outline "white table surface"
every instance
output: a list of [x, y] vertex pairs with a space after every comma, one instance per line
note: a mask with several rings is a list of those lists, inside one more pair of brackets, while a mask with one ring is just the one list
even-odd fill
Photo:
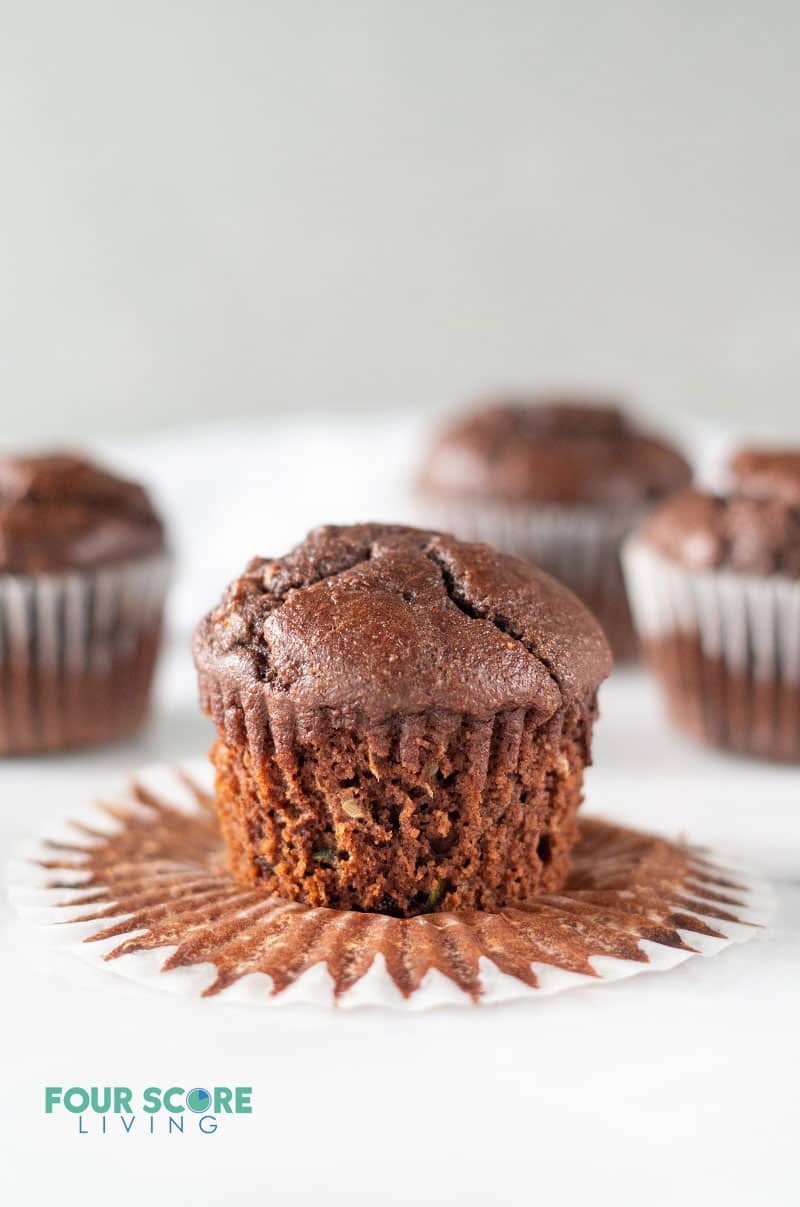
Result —
[[[800, 773], [698, 749], [666, 729], [651, 682], [640, 672], [616, 672], [603, 690], [594, 765], [587, 777], [587, 811], [714, 845], [755, 866], [773, 882], [779, 906], [773, 925], [753, 941], [666, 972], [564, 993], [554, 998], [483, 1009], [446, 1009], [410, 1016], [374, 1011], [338, 1012], [299, 1007], [268, 1011], [193, 1002], [146, 990], [64, 955], [47, 958], [4, 903], [0, 971], [3, 1007], [0, 1193], [8, 1204], [168, 1202], [172, 1199], [205, 1204], [506, 1204], [538, 1200], [568, 1204], [786, 1204], [798, 1202], [796, 1081], [800, 1048]], [[274, 493], [291, 478], [290, 433], [250, 453], [238, 506], [227, 497], [210, 519], [216, 492], [206, 451], [244, 448], [240, 432], [227, 443], [216, 433], [189, 442], [173, 438], [110, 450], [157, 480], [182, 559], [153, 723], [139, 739], [101, 751], [35, 760], [6, 760], [0, 767], [0, 852], [4, 861], [14, 845], [144, 763], [197, 757], [209, 744], [210, 726], [197, 712], [187, 638], [190, 624], [250, 552], [277, 553], [315, 519], [404, 513], [381, 458], [343, 484], [330, 467], [306, 478], [289, 500]], [[253, 1114], [228, 1120], [216, 1135], [77, 1135], [73, 1117], [43, 1112], [44, 1085], [253, 1085]], [[206, 501], [205, 541], [199, 534], [198, 498]], [[322, 510], [333, 493], [339, 506]]]

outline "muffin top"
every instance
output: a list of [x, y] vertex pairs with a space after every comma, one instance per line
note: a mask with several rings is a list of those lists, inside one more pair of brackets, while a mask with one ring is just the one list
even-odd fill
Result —
[[520, 502], [554, 502], [572, 504], [625, 504], [647, 502], [687, 486], [691, 480], [691, 468], [677, 450], [665, 441], [638, 431], [618, 407], [599, 402], [555, 398], [544, 400], [495, 402], [455, 420], [439, 434], [424, 465], [419, 484], [425, 492], [454, 498]]
[[800, 507], [800, 449], [774, 449], [747, 447], [738, 451], [731, 460], [731, 472], [738, 492], [755, 498], [778, 499], [791, 506]]
[[480, 544], [463, 543], [450, 536], [399, 526], [365, 525], [317, 528], [286, 557], [276, 560], [256, 558], [228, 588], [219, 606], [202, 621], [195, 632], [194, 655], [201, 679], [208, 674], [238, 694], [260, 684], [269, 697], [286, 700], [298, 710], [326, 707], [363, 713], [373, 719], [438, 709], [484, 717], [507, 708], [530, 708], [542, 722], [564, 704], [585, 699], [609, 673], [612, 658], [599, 624], [575, 596], [538, 568]]
[[142, 487], [107, 472], [77, 455], [59, 453], [50, 455], [0, 458], [0, 573], [29, 574], [91, 568], [153, 553], [164, 548], [163, 527]]
[[727, 497], [696, 490], [687, 490], [666, 501], [641, 529], [642, 538], [669, 558], [693, 570], [725, 569], [755, 575], [781, 574], [793, 578], [800, 578], [800, 449], [781, 452], [743, 448], [731, 461], [734, 489]]

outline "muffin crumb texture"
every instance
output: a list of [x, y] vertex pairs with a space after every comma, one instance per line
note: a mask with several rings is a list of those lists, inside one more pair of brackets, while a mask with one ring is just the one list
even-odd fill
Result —
[[570, 850], [577, 836], [576, 813], [580, 801], [584, 766], [589, 762], [589, 718], [573, 710], [541, 726], [523, 710], [512, 710], [489, 721], [444, 714], [324, 733], [322, 717], [308, 732], [299, 731], [266, 761], [254, 761], [247, 747], [220, 742], [214, 748], [220, 814], [232, 872], [239, 881], [268, 883], [278, 894], [310, 904], [372, 910], [400, 916], [439, 909], [492, 908], [524, 903], [538, 892], [558, 889], [566, 879]]
[[260, 883], [282, 897], [316, 905], [376, 911], [399, 916], [455, 908], [498, 909], [563, 884], [573, 843], [598, 685], [610, 668], [610, 656], [599, 626], [573, 595], [528, 563], [433, 533], [376, 524], [346, 529], [319, 529], [284, 560], [255, 559], [197, 630], [195, 645], [202, 705], [217, 723], [219, 738], [213, 749], [219, 810], [231, 868], [240, 883]]

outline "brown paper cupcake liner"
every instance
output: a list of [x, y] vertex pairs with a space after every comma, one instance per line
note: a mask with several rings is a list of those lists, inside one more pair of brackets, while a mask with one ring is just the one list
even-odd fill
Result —
[[576, 984], [609, 981], [641, 971], [664, 969], [697, 954], [711, 954], [733, 941], [752, 936], [768, 913], [769, 893], [750, 876], [724, 868], [708, 852], [594, 819], [584, 819], [566, 887], [522, 909], [430, 913], [403, 920], [379, 914], [308, 907], [234, 884], [225, 868], [224, 850], [204, 769], [186, 772], [162, 767], [141, 774], [127, 792], [93, 810], [90, 820], [73, 821], [63, 836], [51, 835], [12, 863], [11, 896], [23, 916], [103, 968], [191, 996], [264, 1005], [281, 1001], [419, 1007], [541, 996]]
[[786, 761], [800, 761], [800, 582], [779, 576], [757, 577], [726, 571], [691, 571], [667, 559], [634, 537], [625, 547], [624, 562], [633, 609], [646, 658], [664, 690], [669, 713], [678, 726], [703, 741], [738, 752]]
[[617, 660], [623, 661], [637, 657], [638, 647], [620, 562], [620, 549], [624, 541], [639, 525], [649, 512], [641, 507], [605, 507], [583, 504], [570, 506], [556, 503], [521, 505], [494, 503], [479, 505], [461, 501], [451, 506], [426, 499], [421, 506], [427, 526], [454, 533], [461, 539], [485, 542], [502, 551], [534, 561], [575, 592], [600, 620]]
[[0, 575], [0, 754], [34, 753], [108, 741], [135, 731], [145, 719], [153, 670], [160, 640], [162, 616], [171, 560], [165, 554], [96, 570], [30, 576]]

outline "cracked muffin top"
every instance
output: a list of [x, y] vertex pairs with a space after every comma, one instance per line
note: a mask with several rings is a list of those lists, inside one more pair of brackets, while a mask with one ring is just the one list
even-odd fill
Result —
[[113, 475], [81, 457], [65, 453], [45, 455], [1, 458], [0, 463], [0, 573], [25, 574], [83, 569], [136, 558], [164, 549], [163, 526], [141, 486]]
[[299, 710], [325, 707], [362, 712], [374, 719], [439, 709], [483, 717], [507, 708], [530, 708], [542, 722], [562, 706], [590, 695], [611, 670], [611, 654], [598, 622], [570, 591], [528, 562], [441, 534], [399, 526], [366, 524], [349, 527], [319, 527], [288, 555], [275, 561], [256, 557], [227, 589], [219, 606], [201, 621], [194, 636], [194, 658], [202, 681], [212, 679], [223, 691], [202, 692], [220, 724], [228, 688], [238, 696], [262, 685], [268, 697], [286, 700]]
[[692, 470], [678, 451], [665, 441], [637, 430], [619, 407], [598, 401], [557, 398], [499, 401], [484, 406], [453, 421], [439, 435], [429, 453], [420, 478], [422, 492], [454, 498], [510, 502], [554, 502], [570, 504], [617, 504], [646, 503], [689, 485]]
[[666, 557], [694, 570], [728, 569], [736, 572], [761, 576], [779, 574], [795, 579], [800, 578], [800, 450], [775, 451], [747, 448], [737, 452], [730, 463], [734, 487], [730, 495], [722, 496], [696, 490], [683, 491], [662, 505], [641, 531], [642, 538]]

